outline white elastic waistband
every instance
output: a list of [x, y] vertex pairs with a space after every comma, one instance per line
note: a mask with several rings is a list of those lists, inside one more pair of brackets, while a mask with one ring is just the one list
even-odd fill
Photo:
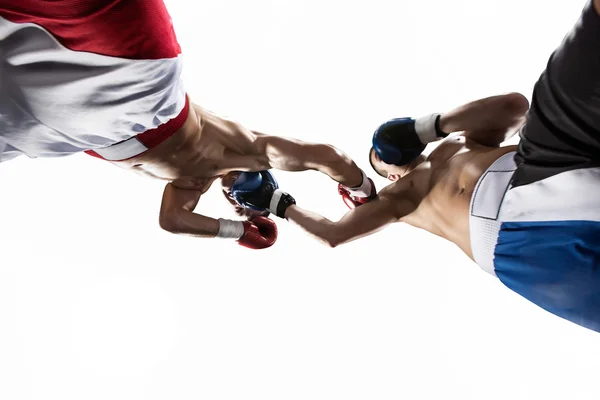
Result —
[[516, 165], [514, 159], [515, 152], [509, 152], [499, 158], [482, 174], [475, 187], [470, 206], [470, 234], [472, 254], [478, 265], [484, 270], [495, 276], [494, 267], [494, 251], [498, 238], [498, 234], [502, 223], [498, 217], [504, 197], [509, 187]]
[[134, 137], [108, 147], [93, 150], [104, 159], [110, 161], [116, 161], [128, 159], [136, 156], [148, 150], [148, 148], [140, 141], [135, 137]]

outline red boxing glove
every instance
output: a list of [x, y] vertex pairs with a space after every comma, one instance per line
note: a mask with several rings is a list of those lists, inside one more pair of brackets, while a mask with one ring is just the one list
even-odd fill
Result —
[[277, 226], [274, 221], [266, 217], [259, 216], [249, 221], [243, 221], [244, 232], [238, 241], [239, 245], [252, 249], [264, 249], [273, 245], [277, 239], [278, 233]]
[[377, 195], [376, 187], [371, 179], [366, 176], [363, 171], [363, 182], [358, 188], [349, 188], [340, 184], [338, 186], [338, 193], [341, 195], [344, 202], [351, 210], [374, 199]]

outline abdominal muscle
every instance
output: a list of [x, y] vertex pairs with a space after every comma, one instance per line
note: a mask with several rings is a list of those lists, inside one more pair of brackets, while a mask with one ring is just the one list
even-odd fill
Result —
[[192, 189], [204, 192], [208, 189], [215, 179], [233, 170], [246, 171], [264, 170], [270, 168], [264, 159], [256, 153], [253, 142], [255, 138], [254, 134], [233, 122], [222, 119], [193, 104], [186, 121], [180, 130], [157, 146], [138, 156], [124, 161], [112, 162], [117, 166], [135, 171], [140, 174], [159, 179], [171, 181], [178, 187], [186, 189]]
[[454, 243], [468, 256], [473, 259], [470, 236], [470, 204], [474, 189], [480, 177], [498, 158], [507, 153], [515, 150], [517, 146], [510, 146], [495, 148], [480, 145], [462, 138], [462, 147], [457, 143], [441, 144], [431, 156], [429, 190], [415, 211], [401, 220], [412, 225], [429, 231]]

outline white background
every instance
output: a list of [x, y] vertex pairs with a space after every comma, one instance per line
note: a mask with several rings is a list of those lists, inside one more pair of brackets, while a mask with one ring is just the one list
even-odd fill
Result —
[[[599, 399], [600, 336], [545, 312], [516, 295], [481, 270], [452, 245], [425, 232], [397, 224], [376, 235], [330, 250], [279, 219], [280, 239], [272, 249], [251, 252], [231, 242], [177, 237], [161, 231], [156, 223], [163, 183], [149, 180], [83, 155], [57, 160], [20, 159], [0, 165], [0, 263], [0, 400], [36, 399], [329, 399]], [[584, 1], [502, 0], [357, 1], [305, 0], [167, 1], [185, 57], [184, 82], [194, 102], [265, 132], [338, 145], [370, 173], [367, 156], [372, 130], [387, 118], [443, 111], [472, 99], [513, 90], [529, 96], [550, 54], [579, 16]], [[295, 196], [299, 204], [336, 220], [346, 211], [331, 180], [314, 172], [277, 174], [281, 186]], [[216, 186], [200, 202], [198, 211], [216, 217], [235, 217]]]

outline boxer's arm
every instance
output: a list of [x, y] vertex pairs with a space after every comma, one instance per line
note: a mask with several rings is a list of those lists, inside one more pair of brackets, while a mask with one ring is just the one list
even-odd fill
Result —
[[444, 133], [462, 132], [465, 137], [487, 146], [496, 147], [515, 134], [524, 122], [526, 113], [529, 108], [528, 100], [522, 95], [518, 93], [510, 93], [508, 94], [489, 97], [474, 101], [458, 107], [442, 115], [440, 119], [440, 128]]
[[216, 237], [219, 231], [219, 221], [193, 212], [203, 192], [197, 190], [181, 189], [176, 187], [169, 183], [166, 186], [163, 195], [159, 219], [160, 226], [165, 230], [172, 233], [200, 237], [211, 238]]
[[256, 138], [256, 145], [260, 153], [265, 155], [269, 164], [273, 168], [288, 171], [296, 171], [313, 170], [320, 171], [339, 183], [350, 188], [360, 186], [363, 180], [363, 175], [361, 170], [351, 158], [343, 152], [332, 145], [317, 143], [311, 143], [289, 138], [267, 135], [255, 132]]
[[333, 222], [318, 214], [303, 209], [295, 205], [289, 207], [285, 216], [288, 220], [293, 222], [306, 232], [330, 247], [334, 247], [360, 238], [375, 233], [390, 224], [396, 222], [414, 210], [416, 206], [407, 200], [401, 200], [396, 197], [388, 196], [382, 191], [378, 197], [370, 202], [354, 209], [344, 215], [342, 219], [337, 222]]

